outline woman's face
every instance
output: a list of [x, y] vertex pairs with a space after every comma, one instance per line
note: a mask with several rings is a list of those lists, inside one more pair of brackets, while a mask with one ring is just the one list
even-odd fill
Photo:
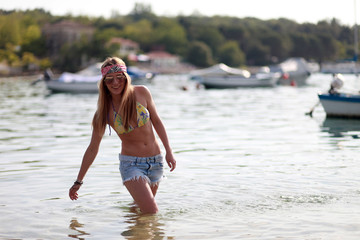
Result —
[[105, 85], [106, 85], [110, 92], [110, 93], [115, 95], [120, 94], [122, 93], [125, 87], [127, 79], [123, 72], [117, 72], [115, 73], [111, 73], [107, 74], [104, 80]]

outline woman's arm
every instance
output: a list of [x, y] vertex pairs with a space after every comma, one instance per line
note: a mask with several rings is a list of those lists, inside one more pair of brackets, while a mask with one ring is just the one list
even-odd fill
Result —
[[92, 164], [98, 152], [100, 143], [101, 142], [104, 131], [101, 133], [98, 132], [93, 130], [91, 140], [89, 145], [84, 154], [81, 166], [78, 175], [77, 179], [73, 186], [70, 188], [69, 192], [69, 196], [71, 200], [77, 200], [78, 196], [77, 192], [80, 188], [82, 181], [85, 176], [86, 173]]
[[170, 167], [170, 171], [173, 171], [176, 167], [176, 161], [173, 155], [164, 125], [163, 125], [162, 121], [159, 116], [156, 109], [155, 104], [151, 95], [150, 91], [145, 87], [144, 86], [147, 102], [147, 107], [150, 113], [150, 116], [152, 124], [153, 124], [154, 128], [163, 144], [164, 148], [165, 148], [166, 152], [165, 158], [169, 167]]

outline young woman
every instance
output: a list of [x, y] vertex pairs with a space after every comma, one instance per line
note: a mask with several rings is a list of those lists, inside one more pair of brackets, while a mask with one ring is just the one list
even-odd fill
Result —
[[70, 200], [78, 200], [78, 191], [82, 184], [85, 174], [93, 162], [98, 152], [99, 146], [105, 131], [106, 125], [110, 125], [118, 135], [122, 143], [121, 154], [119, 155], [121, 176], [124, 184], [140, 209], [142, 213], [157, 213], [158, 209], [157, 205], [154, 199], [160, 182], [163, 176], [163, 158], [160, 151], [160, 147], [153, 131], [154, 128], [163, 144], [166, 152], [165, 158], [171, 172], [175, 169], [176, 163], [168, 139], [164, 126], [158, 114], [150, 92], [145, 86], [135, 86], [131, 84], [131, 79], [127, 73], [125, 63], [119, 58], [114, 57], [106, 59], [101, 68], [102, 77], [99, 87], [99, 94], [97, 110], [94, 115], [92, 123], [93, 129], [90, 143], [84, 155], [77, 179], [69, 191]]

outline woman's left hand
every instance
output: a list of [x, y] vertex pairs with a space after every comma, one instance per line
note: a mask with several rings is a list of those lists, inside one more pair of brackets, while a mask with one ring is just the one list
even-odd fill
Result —
[[170, 172], [172, 172], [176, 167], [176, 161], [172, 153], [167, 153], [166, 155], [166, 159], [167, 163], [170, 168]]
[[74, 184], [69, 190], [69, 196], [71, 200], [76, 200], [78, 199], [78, 195], [77, 191], [80, 189], [81, 185], [79, 184]]

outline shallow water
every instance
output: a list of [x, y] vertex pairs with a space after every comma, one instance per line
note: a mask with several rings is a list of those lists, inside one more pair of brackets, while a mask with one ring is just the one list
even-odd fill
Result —
[[[313, 118], [305, 115], [317, 102], [316, 92], [329, 89], [330, 75], [315, 74], [309, 80], [309, 85], [305, 87], [285, 87], [250, 89], [210, 90], [198, 90], [182, 76], [159, 76], [149, 86], [167, 130], [178, 164], [177, 169], [171, 174], [166, 167], [166, 179], [160, 186], [157, 197], [160, 213], [154, 216], [141, 216], [133, 211], [132, 199], [122, 184], [118, 168], [117, 154], [120, 150], [120, 142], [115, 135], [109, 136], [106, 132], [97, 158], [87, 174], [78, 201], [70, 201], [66, 193], [77, 175], [82, 156], [89, 142], [91, 131], [90, 123], [96, 106], [97, 95], [48, 94], [43, 84], [30, 86], [30, 81], [16, 78], [0, 80], [0, 239], [360, 239], [360, 168], [359, 161], [360, 133], [360, 120], [326, 119], [322, 107], [318, 105], [313, 114]], [[349, 82], [356, 84], [360, 81], [351, 76], [345, 76]], [[179, 90], [185, 84], [189, 84], [189, 91]]]

